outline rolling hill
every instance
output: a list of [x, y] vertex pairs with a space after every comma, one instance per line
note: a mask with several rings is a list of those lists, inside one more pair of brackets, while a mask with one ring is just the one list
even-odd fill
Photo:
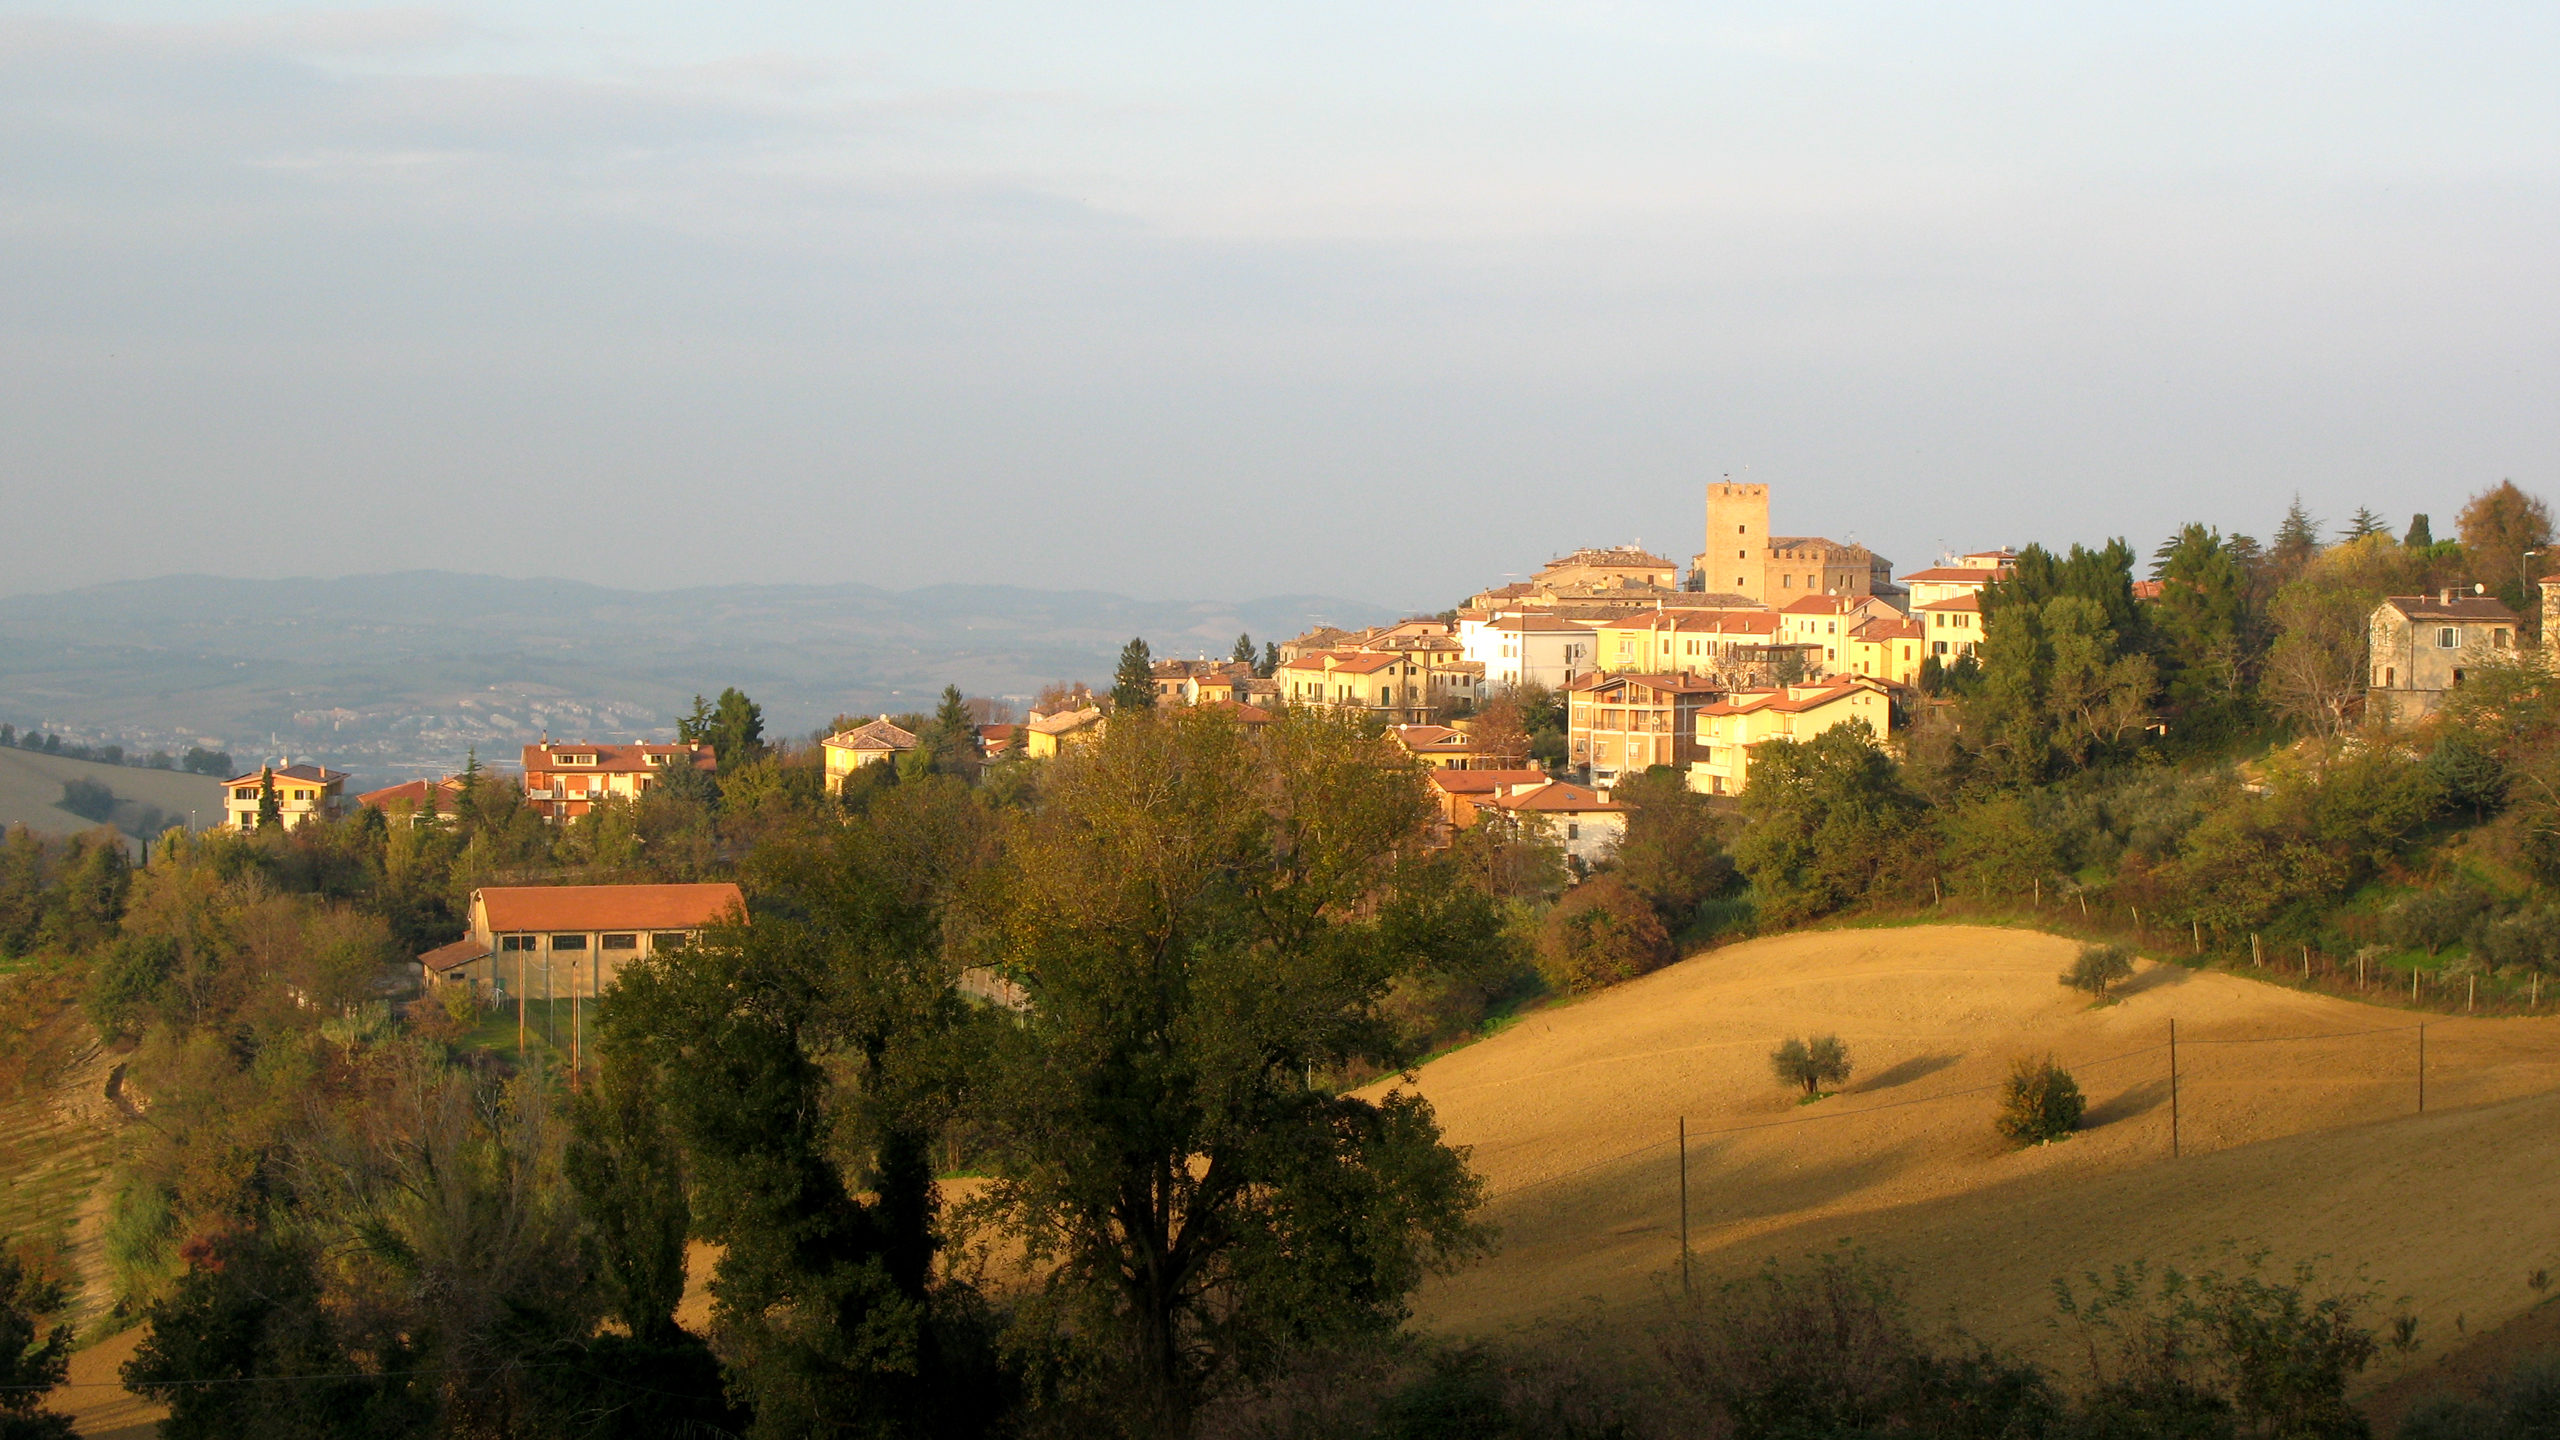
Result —
[[[1905, 1271], [1924, 1309], [1956, 1312], [1976, 1334], [2057, 1361], [2050, 1281], [2140, 1258], [2202, 1269], [2262, 1246], [2284, 1261], [2326, 1254], [2332, 1272], [2366, 1265], [2383, 1295], [2408, 1299], [2438, 1345], [2518, 1316], [2536, 1300], [2526, 1275], [2560, 1260], [2560, 1182], [2542, 1138], [2560, 1118], [2560, 1023], [2545, 1019], [2427, 1020], [2427, 1114], [2417, 1114], [2417, 1014], [2146, 962], [2125, 997], [2101, 1008], [2055, 982], [2075, 943], [2056, 937], [1973, 926], [1802, 932], [1715, 951], [1573, 1005], [1534, 1014], [1513, 1029], [1423, 1066], [1414, 1082], [1489, 1182], [1501, 1253], [1422, 1292], [1418, 1321], [1443, 1332], [1481, 1333], [1593, 1301], [1622, 1318], [1642, 1318], [1678, 1273], [1678, 1125], [1686, 1117], [1693, 1261], [1707, 1279], [1848, 1242]], [[2063, 1143], [2016, 1152], [1991, 1131], [1997, 1088], [2012, 1058], [2052, 1052], [2074, 1071], [2091, 1104], [2086, 1129]], [[1845, 1093], [1802, 1107], [1771, 1079], [1767, 1052], [1786, 1035], [1838, 1032], [1858, 1064]], [[2180, 1158], [2169, 1157], [2168, 1021], [2178, 1020]]]
[[119, 801], [109, 818], [129, 834], [144, 835], [164, 827], [149, 822], [156, 811], [166, 824], [187, 823], [191, 816], [198, 827], [220, 823], [220, 788], [216, 780], [199, 775], [103, 764], [0, 747], [0, 829], [21, 824], [40, 834], [62, 836], [97, 828], [100, 821], [62, 808], [65, 781], [86, 780], [106, 787]]

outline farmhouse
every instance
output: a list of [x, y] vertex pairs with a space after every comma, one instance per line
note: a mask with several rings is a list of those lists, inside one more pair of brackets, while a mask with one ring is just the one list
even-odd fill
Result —
[[710, 924], [745, 917], [741, 892], [734, 883], [573, 886], [484, 887], [471, 893], [467, 936], [418, 957], [426, 985], [467, 984], [485, 998], [592, 998], [611, 986], [622, 964], [682, 946]]
[[2490, 659], [2513, 659], [2518, 647], [2519, 619], [2499, 600], [2481, 595], [2463, 595], [2448, 589], [2435, 596], [2386, 597], [2369, 616], [2368, 709], [2378, 711], [2386, 706], [2397, 720], [2414, 720], [2435, 711], [2447, 693], [2464, 683], [2467, 669]]

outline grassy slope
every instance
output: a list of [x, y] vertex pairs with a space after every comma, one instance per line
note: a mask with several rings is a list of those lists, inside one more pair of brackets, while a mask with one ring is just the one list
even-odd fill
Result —
[[[2051, 936], [1968, 926], [1785, 935], [1716, 952], [1524, 1024], [1424, 1067], [1416, 1081], [1490, 1182], [1503, 1253], [1424, 1292], [1419, 1309], [1426, 1326], [1482, 1332], [1594, 1297], [1620, 1314], [1640, 1315], [1677, 1265], [1675, 1122], [1688, 1117], [1693, 1248], [1705, 1274], [1721, 1274], [1848, 1240], [1907, 1267], [1932, 1304], [1955, 1304], [1978, 1334], [2054, 1356], [2049, 1280], [2137, 1257], [2193, 1265], [2227, 1262], [2230, 1244], [2369, 1265], [2386, 1296], [2408, 1295], [2440, 1348], [2461, 1313], [2474, 1334], [2528, 1306], [2527, 1272], [2560, 1259], [2560, 1183], [2531, 1137], [2560, 1119], [2560, 1027], [2542, 1019], [2429, 1021], [2429, 1115], [2414, 1117], [2414, 1015], [2217, 975], [2150, 965], [2124, 1000], [2098, 1009], [2054, 982], [2073, 945]], [[2076, 1070], [2091, 1102], [2091, 1127], [2065, 1144], [2014, 1153], [1991, 1133], [1992, 1094], [2011, 1057], [2052, 1051]], [[1767, 1051], [1786, 1034], [1841, 1033], [1859, 1064], [1848, 1093], [1802, 1108], [1768, 1078]], [[2183, 1160], [2167, 1159], [2166, 1020], [2179, 1019]], [[2213, 1043], [2380, 1031], [2307, 1043]]]
[[216, 825], [221, 817], [219, 783], [203, 776], [110, 765], [27, 752], [13, 748], [0, 748], [0, 827], [23, 825], [43, 835], [71, 835], [95, 828], [96, 822], [59, 808], [65, 780], [88, 779], [107, 786], [119, 799], [137, 803], [119, 814], [119, 820], [129, 820], [133, 808], [150, 804], [183, 821], [192, 809], [200, 826]]

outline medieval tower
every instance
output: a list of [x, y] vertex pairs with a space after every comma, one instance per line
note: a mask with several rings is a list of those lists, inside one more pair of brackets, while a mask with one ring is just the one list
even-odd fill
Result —
[[1765, 604], [1769, 551], [1769, 493], [1767, 485], [1721, 481], [1708, 484], [1705, 543], [1698, 559], [1705, 591], [1744, 595]]

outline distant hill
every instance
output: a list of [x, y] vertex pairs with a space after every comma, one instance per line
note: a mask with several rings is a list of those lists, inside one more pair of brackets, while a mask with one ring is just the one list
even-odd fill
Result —
[[1144, 601], [1107, 593], [956, 584], [896, 592], [863, 585], [740, 585], [660, 591], [619, 590], [577, 582], [411, 572], [330, 580], [240, 580], [186, 575], [11, 598], [0, 609], [0, 720], [146, 752], [201, 744], [250, 759], [282, 751], [354, 771], [361, 786], [459, 766], [469, 751], [500, 762], [543, 732], [603, 741], [664, 734], [694, 696], [736, 684], [764, 705], [770, 733], [803, 734], [836, 714], [923, 709], [946, 682], [974, 695], [1028, 697], [1049, 680], [1105, 681], [1122, 644], [1143, 634], [1160, 657], [1226, 653], [1238, 632], [1282, 640], [1316, 622], [1357, 626], [1396, 618], [1387, 607], [1325, 596], [1282, 596], [1240, 603]]
[[62, 807], [65, 783], [82, 781], [105, 787], [117, 801], [103, 816], [130, 835], [149, 836], [170, 824], [214, 825], [221, 820], [220, 787], [215, 778], [177, 772], [109, 765], [0, 747], [0, 831], [20, 824], [40, 834], [62, 836], [95, 829], [103, 820]]

